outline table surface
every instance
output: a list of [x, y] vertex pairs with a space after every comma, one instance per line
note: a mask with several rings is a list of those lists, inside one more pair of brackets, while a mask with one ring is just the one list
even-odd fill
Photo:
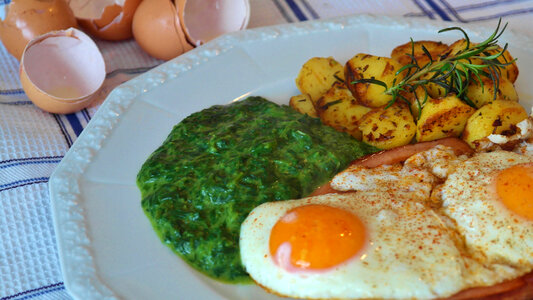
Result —
[[[36, 107], [26, 96], [20, 85], [18, 74], [18, 61], [8, 54], [4, 47], [0, 45], [0, 299], [71, 299], [64, 285], [60, 267], [53, 226], [48, 191], [48, 182], [50, 175], [95, 113], [108, 91], [118, 84], [163, 63], [159, 60], [152, 58], [141, 50], [133, 40], [119, 42], [96, 41], [106, 61], [107, 76], [100, 101], [77, 113], [63, 115], [47, 113]], [[471, 1], [449, 0], [385, 0], [381, 1], [363, 0], [250, 0], [251, 5], [250, 28], [354, 14], [394, 15], [409, 18], [420, 18], [459, 22], [495, 23], [499, 17], [508, 22], [511, 30], [533, 36], [533, 1], [508, 1], [479, 0]], [[0, 12], [4, 7], [10, 0], [0, 0]]]

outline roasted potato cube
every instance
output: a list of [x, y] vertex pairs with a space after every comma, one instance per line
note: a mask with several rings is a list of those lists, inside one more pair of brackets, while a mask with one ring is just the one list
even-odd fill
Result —
[[[447, 50], [443, 52], [440, 58], [447, 57], [458, 54], [460, 52], [464, 51], [467, 45], [465, 38], [452, 43]], [[518, 69], [515, 62], [501, 69], [501, 78], [505, 78], [513, 84], [518, 75]], [[427, 83], [428, 94], [433, 98], [438, 98], [447, 96], [447, 92], [445, 87], [432, 83]], [[498, 58], [499, 62], [503, 63], [512, 61], [513, 59], [507, 49], [502, 56]], [[485, 64], [481, 59], [477, 58], [467, 60], [465, 59], [461, 60], [466, 63], [476, 64], [480, 65]], [[499, 50], [492, 50], [485, 54], [485, 53], [480, 54], [481, 56], [486, 55], [493, 55], [504, 49], [500, 48]], [[435, 73], [431, 73], [431, 72], [422, 77], [425, 79], [432, 77]], [[470, 43], [470, 48], [476, 45], [475, 43]], [[486, 67], [484, 72], [490, 72]], [[446, 84], [449, 84], [450, 80], [447, 80]], [[459, 65], [457, 69], [462, 69]], [[472, 78], [476, 78], [474, 74]]]
[[415, 119], [419, 119], [421, 111], [421, 110], [425, 105], [430, 98], [430, 96], [426, 94], [425, 90], [422, 86], [418, 86], [414, 92], [411, 90], [406, 90], [401, 92], [401, 95], [410, 102], [410, 108], [411, 112]]
[[301, 95], [294, 96], [290, 98], [289, 105], [291, 107], [297, 111], [303, 114], [306, 114], [311, 117], [317, 118], [318, 116], [314, 106], [309, 95], [305, 94], [301, 94]]
[[496, 100], [503, 100], [518, 101], [518, 95], [513, 85], [510, 81], [503, 77], [499, 79], [498, 89], [496, 95], [496, 99], [494, 99], [494, 86], [493, 82], [490, 78], [484, 77], [482, 79], [483, 86], [477, 80], [471, 82], [467, 88], [466, 96], [479, 108], [483, 106], [487, 103]]
[[344, 84], [337, 82], [317, 101], [316, 107], [318, 115], [323, 123], [338, 130], [347, 132], [354, 137], [360, 140], [361, 138], [361, 133], [358, 127], [358, 121], [371, 109], [357, 103], [351, 93]]
[[[365, 54], [357, 54], [346, 63], [345, 68], [345, 72], [346, 84], [358, 102], [364, 106], [375, 107], [379, 107], [388, 103], [392, 98], [392, 96], [384, 93], [386, 90], [383, 86], [369, 83], [351, 83], [355, 80], [364, 79], [375, 79], [384, 82], [389, 88], [396, 77], [396, 72], [402, 67], [397, 61], [390, 58], [376, 56]], [[402, 78], [401, 73], [396, 80], [398, 83]]]
[[456, 137], [460, 136], [464, 129], [468, 119], [475, 111], [475, 109], [466, 104], [454, 95], [447, 96], [449, 97], [434, 99], [429, 99], [422, 109], [420, 119], [418, 120], [416, 137], [418, 142], [429, 141], [452, 136]]
[[[448, 49], [448, 45], [441, 42], [431, 41], [416, 41], [412, 43], [410, 42], [398, 46], [392, 50], [391, 54], [391, 58], [397, 61], [402, 65], [406, 65], [411, 63], [411, 59], [410, 55], [414, 54], [415, 59], [416, 59], [419, 66], [422, 67], [431, 61], [422, 49], [422, 45], [426, 48], [431, 56], [433, 61], [437, 61], [442, 53]], [[413, 50], [413, 45], [414, 47], [414, 53]]]
[[326, 58], [320, 57], [315, 57], [308, 60], [302, 67], [296, 79], [296, 85], [302, 94], [308, 94], [314, 104], [334, 83], [339, 81], [344, 82], [344, 71], [343, 66], [331, 57]]
[[[518, 76], [519, 72], [516, 62], [511, 63], [513, 64], [508, 65], [501, 69], [501, 77], [503, 77], [510, 81], [511, 83], [515, 82]], [[499, 63], [507, 63], [513, 61], [513, 58], [507, 49], [503, 54], [503, 55], [498, 58]], [[500, 46], [499, 49], [495, 50], [489, 51], [489, 54], [493, 55], [503, 50]]]
[[[515, 61], [513, 63], [501, 69], [502, 73], [501, 75], [507, 79], [513, 84], [516, 80], [519, 72]], [[466, 39], [460, 39], [452, 44], [446, 52], [445, 50], [445, 56], [452, 55], [456, 55], [459, 51], [463, 51], [466, 46]], [[503, 63], [512, 62], [513, 58], [507, 49], [498, 59], [499, 63]], [[504, 50], [500, 47], [496, 50], [488, 51], [487, 55], [493, 55]], [[478, 64], [484, 64], [481, 59], [470, 59], [469, 63]], [[480, 56], [486, 56], [486, 53], [481, 53]], [[477, 44], [475, 43], [471, 43], [470, 47]]]
[[410, 143], [415, 135], [416, 131], [416, 125], [412, 116], [406, 104], [400, 103], [396, 103], [387, 108], [383, 107], [373, 109], [362, 117], [359, 127], [362, 133], [362, 141], [379, 148], [384, 149], [390, 149], [399, 146], [405, 145]]
[[517, 132], [516, 124], [527, 118], [528, 116], [525, 110], [518, 102], [502, 100], [495, 100], [478, 109], [467, 121], [465, 129], [461, 138], [464, 140], [474, 148], [480, 148], [480, 140], [481, 140], [487, 137], [491, 134], [496, 134], [511, 135]]

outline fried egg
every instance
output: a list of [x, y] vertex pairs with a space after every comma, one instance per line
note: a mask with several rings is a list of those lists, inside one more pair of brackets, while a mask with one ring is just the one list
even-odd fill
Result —
[[353, 165], [332, 179], [332, 187], [346, 192], [339, 194], [330, 194], [295, 200], [266, 203], [254, 209], [241, 226], [240, 247], [242, 263], [251, 276], [259, 285], [272, 292], [284, 296], [313, 299], [412, 298], [421, 299], [446, 298], [469, 288], [490, 286], [519, 277], [533, 270], [533, 157], [505, 151], [477, 154], [470, 158], [463, 156], [457, 157], [446, 147], [437, 147], [409, 158], [403, 165], [383, 166], [371, 169]]
[[467, 254], [484, 266], [495, 271], [493, 277], [485, 279], [483, 285], [489, 285], [500, 282], [513, 276], [518, 276], [533, 270], [533, 159], [527, 156], [505, 151], [496, 151], [488, 153], [479, 154], [467, 160], [454, 173], [450, 175], [441, 189], [442, 209], [445, 215], [454, 220], [455, 228], [463, 238]]
[[240, 245], [242, 263], [251, 276], [259, 285], [276, 294], [299, 298], [316, 299], [333, 298], [337, 299], [356, 298], [432, 298], [452, 295], [463, 288], [462, 274], [464, 268], [461, 256], [441, 219], [433, 212], [417, 201], [413, 201], [414, 193], [393, 194], [375, 190], [353, 193], [331, 194], [295, 200], [265, 203], [254, 209], [241, 226]]

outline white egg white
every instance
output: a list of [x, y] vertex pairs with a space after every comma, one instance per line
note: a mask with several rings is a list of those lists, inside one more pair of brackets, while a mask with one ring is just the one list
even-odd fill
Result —
[[497, 199], [494, 189], [494, 179], [499, 171], [521, 163], [533, 162], [533, 158], [515, 153], [504, 151], [497, 151], [476, 155], [468, 160], [452, 174], [448, 178], [442, 188], [442, 211], [450, 218], [454, 220], [456, 229], [463, 238], [467, 253], [470, 256], [488, 269], [496, 270], [486, 278], [478, 278], [486, 285], [500, 282], [513, 276], [518, 276], [533, 270], [533, 221], [522, 217], [507, 209], [503, 203]]
[[[342, 299], [373, 298], [414, 298], [423, 299], [449, 296], [464, 288], [464, 281], [462, 277], [464, 266], [461, 256], [444, 224], [436, 214], [418, 201], [412, 201], [416, 194], [410, 193], [397, 194], [374, 190], [354, 193], [324, 195], [297, 200], [266, 203], [254, 209], [241, 226], [240, 244], [241, 258], [246, 269], [254, 280], [263, 287], [277, 294], [298, 298], [319, 299], [329, 298]], [[269, 249], [269, 241], [271, 229], [280, 218], [292, 208], [307, 204], [323, 204], [345, 209], [357, 215], [366, 226], [368, 233], [368, 239], [366, 247], [349, 260], [328, 270], [292, 272], [279, 267], [274, 261]]]

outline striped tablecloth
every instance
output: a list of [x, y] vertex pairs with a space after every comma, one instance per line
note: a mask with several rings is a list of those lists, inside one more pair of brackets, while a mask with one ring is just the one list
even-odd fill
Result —
[[[60, 115], [47, 113], [34, 106], [23, 93], [18, 76], [18, 62], [0, 46], [0, 299], [71, 299], [64, 286], [58, 258], [50, 208], [47, 183], [51, 173], [98, 109], [98, 104], [74, 114]], [[533, 34], [533, 1], [507, 0], [474, 0], [470, 1], [450, 0], [337, 0], [333, 1], [317, 0], [251, 0], [250, 28], [352, 14], [361, 14], [365, 13], [434, 19], [459, 22], [492, 22], [500, 17], [509, 22], [510, 28], [528, 35]], [[97, 41], [106, 61], [108, 90], [116, 84], [162, 63], [142, 52], [134, 41], [114, 43]], [[4, 7], [10, 0], [0, 0], [0, 18], [3, 18]]]

